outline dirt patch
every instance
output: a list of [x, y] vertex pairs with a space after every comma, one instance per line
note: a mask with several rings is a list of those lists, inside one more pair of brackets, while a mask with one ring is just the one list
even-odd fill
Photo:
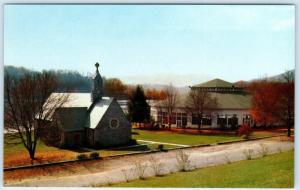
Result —
[[56, 150], [51, 151], [37, 152], [36, 155], [36, 159], [32, 161], [29, 157], [27, 152], [25, 151], [20, 151], [17, 153], [5, 153], [4, 156], [4, 167], [12, 167], [26, 165], [37, 164], [54, 162], [73, 159], [76, 157], [75, 153], [71, 153], [70, 151]]

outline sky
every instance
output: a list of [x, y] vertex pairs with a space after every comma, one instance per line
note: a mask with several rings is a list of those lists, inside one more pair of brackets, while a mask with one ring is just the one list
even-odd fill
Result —
[[231, 82], [242, 80], [247, 80], [280, 74], [295, 67], [295, 7], [291, 5], [5, 5], [4, 12], [4, 65], [21, 66], [38, 71], [52, 69], [72, 70], [77, 71], [85, 75], [89, 75], [95, 71], [94, 63], [99, 62], [101, 75], [108, 77], [117, 77], [127, 83], [142, 83], [163, 84], [172, 83], [176, 86], [194, 85], [210, 79], [219, 78]]

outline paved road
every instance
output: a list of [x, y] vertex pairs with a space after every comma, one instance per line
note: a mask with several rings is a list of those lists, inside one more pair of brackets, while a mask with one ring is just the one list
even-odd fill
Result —
[[[101, 163], [101, 170], [85, 174], [74, 173], [73, 175], [59, 177], [55, 176], [36, 179], [29, 179], [18, 182], [11, 182], [3, 184], [6, 186], [43, 186], [66, 187], [77, 187], [99, 185], [104, 185], [114, 183], [122, 182], [139, 178], [140, 172], [143, 165], [147, 166], [145, 172], [144, 176], [149, 177], [155, 175], [153, 164], [154, 163], [158, 166], [160, 175], [178, 171], [179, 169], [177, 159], [176, 159], [180, 154], [179, 150], [174, 151], [164, 152], [142, 155], [132, 157], [121, 157], [117, 159], [107, 160], [103, 160]], [[189, 155], [190, 164], [186, 165], [188, 169], [192, 169], [224, 164], [247, 159], [246, 152], [250, 152], [252, 157], [261, 157], [261, 152], [263, 147], [267, 149], [267, 154], [273, 154], [278, 152], [290, 150], [294, 148], [294, 143], [287, 141], [281, 141], [274, 139], [264, 139], [262, 140], [243, 142], [225, 145], [220, 145], [198, 148], [189, 148], [183, 150], [186, 155]], [[150, 162], [152, 157], [154, 161]]]

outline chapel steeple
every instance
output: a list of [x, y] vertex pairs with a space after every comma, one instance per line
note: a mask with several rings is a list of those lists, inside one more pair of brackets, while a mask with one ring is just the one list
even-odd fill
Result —
[[92, 90], [91, 95], [92, 102], [94, 102], [102, 99], [103, 93], [103, 83], [102, 78], [100, 74], [98, 68], [99, 68], [99, 64], [98, 61], [95, 65], [96, 69], [96, 72], [94, 77], [93, 78], [93, 86]]

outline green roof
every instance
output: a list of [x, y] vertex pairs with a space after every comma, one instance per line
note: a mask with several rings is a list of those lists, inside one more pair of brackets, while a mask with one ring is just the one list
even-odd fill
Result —
[[[215, 98], [217, 103], [215, 109], [220, 110], [227, 110], [225, 109], [234, 110], [247, 110], [251, 109], [251, 95], [246, 93], [241, 94], [227, 93], [209, 92], [212, 98]], [[185, 108], [186, 104], [185, 103], [185, 96], [181, 98], [180, 97], [178, 104], [175, 106], [181, 108]], [[163, 101], [159, 100], [161, 101], [154, 101], [150, 102], [151, 107], [160, 106], [164, 105], [162, 103]]]
[[219, 93], [211, 93], [211, 95], [212, 97], [217, 99], [217, 109], [251, 109], [251, 96], [248, 94], [237, 94]]
[[212, 79], [214, 80], [207, 81], [207, 82], [192, 86], [195, 87], [231, 87], [235, 85], [233, 84], [228, 82], [220, 79]]

